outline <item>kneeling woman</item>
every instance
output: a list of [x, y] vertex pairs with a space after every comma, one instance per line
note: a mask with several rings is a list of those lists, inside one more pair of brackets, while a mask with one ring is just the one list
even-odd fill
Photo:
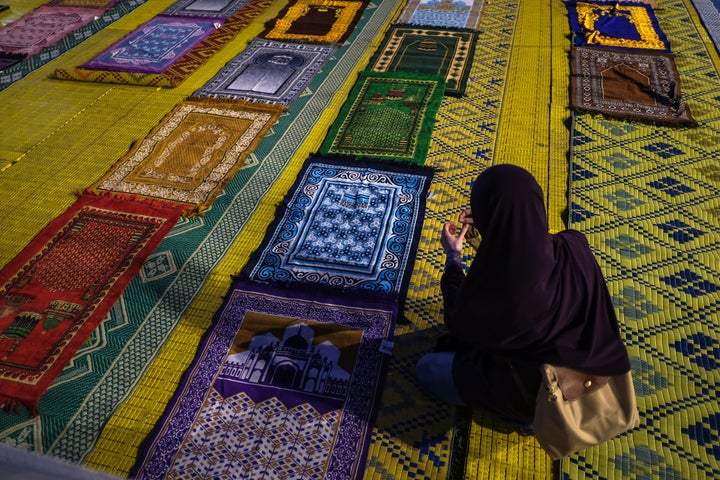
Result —
[[[570, 367], [589, 374], [607, 376], [624, 374], [630, 370], [628, 354], [619, 332], [618, 323], [603, 275], [584, 235], [575, 230], [566, 230], [556, 234], [549, 233], [542, 189], [529, 172], [512, 164], [488, 167], [477, 178], [472, 188], [470, 208], [460, 214], [461, 229], [454, 221], [443, 225], [441, 243], [447, 255], [446, 266], [440, 281], [444, 302], [444, 322], [447, 327], [452, 348], [427, 354], [417, 363], [417, 375], [422, 387], [431, 394], [448, 402], [486, 409], [507, 420], [531, 424], [534, 413], [534, 398], [541, 384], [540, 365], [544, 363]], [[474, 225], [482, 239], [466, 276], [461, 265], [461, 253], [466, 232]]]

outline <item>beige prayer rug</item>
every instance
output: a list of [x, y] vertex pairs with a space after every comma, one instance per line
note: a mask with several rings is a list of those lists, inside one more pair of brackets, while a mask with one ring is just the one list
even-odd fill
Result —
[[572, 47], [571, 52], [571, 106], [579, 111], [601, 113], [615, 117], [694, 127], [696, 123], [692, 117], [688, 106], [682, 101], [680, 93], [680, 78], [672, 56], [656, 52], [628, 51], [588, 47]]
[[108, 173], [94, 185], [93, 189], [134, 194], [187, 204], [186, 215], [203, 212], [227, 183], [243, 165], [247, 157], [256, 147], [281, 114], [284, 107], [276, 105], [259, 104], [237, 100], [231, 101], [219, 99], [192, 99], [180, 103], [142, 140], [134, 145], [128, 153], [112, 167]]

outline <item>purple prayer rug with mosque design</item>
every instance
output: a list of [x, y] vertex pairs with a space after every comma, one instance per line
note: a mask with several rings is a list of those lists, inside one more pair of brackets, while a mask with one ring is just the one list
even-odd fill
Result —
[[389, 162], [351, 160], [320, 156], [312, 158], [306, 163], [278, 213], [276, 221], [269, 228], [262, 247], [257, 250], [245, 269], [246, 275], [254, 281], [305, 288], [327, 287], [342, 290], [353, 290], [402, 299], [407, 289], [423, 222], [426, 196], [433, 173], [432, 169]]
[[155, 17], [135, 30], [87, 63], [81, 68], [146, 73], [162, 73], [215, 30], [221, 26], [224, 20], [216, 18], [200, 18], [165, 16], [160, 15]]
[[279, 289], [240, 281], [230, 293], [161, 420], [149, 438], [131, 474], [135, 479], [178, 478], [226, 478], [353, 479], [362, 478], [376, 405], [386, 367], [385, 340], [392, 335], [397, 312], [393, 304], [349, 296], [332, 297], [316, 292]]

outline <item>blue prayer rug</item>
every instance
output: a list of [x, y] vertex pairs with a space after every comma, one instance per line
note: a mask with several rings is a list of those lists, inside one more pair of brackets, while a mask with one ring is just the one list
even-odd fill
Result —
[[720, 53], [720, 0], [691, 0], [703, 24], [711, 38], [715, 47], [716, 51]]
[[407, 288], [423, 221], [426, 195], [432, 176], [432, 169], [422, 167], [332, 158], [316, 157], [306, 162], [275, 221], [269, 229], [263, 244], [246, 267], [250, 279], [266, 283], [313, 286], [319, 285], [342, 290], [363, 290], [402, 299]]
[[595, 46], [607, 48], [652, 50], [666, 53], [670, 53], [670, 43], [660, 26], [651, 6], [644, 4], [620, 4], [616, 2], [598, 1], [594, 2], [568, 2], [567, 5], [571, 29], [575, 46]]
[[200, 97], [213, 97], [239, 99], [284, 105], [288, 105], [303, 92], [305, 88], [335, 51], [335, 47], [328, 45], [288, 43], [256, 38], [239, 54], [233, 59], [215, 76], [193, 95]]
[[176, 0], [172, 5], [162, 12], [163, 15], [174, 15], [183, 16], [220, 18], [229, 18], [239, 11], [243, 7], [248, 4], [249, 0]]
[[231, 291], [163, 416], [150, 436], [130, 476], [137, 479], [192, 478], [362, 479], [376, 407], [386, 367], [385, 342], [393, 333], [397, 311], [393, 303], [347, 296], [330, 296], [309, 292], [287, 291], [241, 282]]
[[463, 28], [476, 29], [484, 4], [484, 0], [408, 0], [399, 18], [397, 23], [407, 23], [412, 25], [456, 28]]

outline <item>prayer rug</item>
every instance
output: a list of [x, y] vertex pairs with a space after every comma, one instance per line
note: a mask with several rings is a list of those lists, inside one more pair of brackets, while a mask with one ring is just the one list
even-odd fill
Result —
[[711, 38], [717, 52], [720, 53], [720, 1], [716, 0], [691, 0], [707, 32]]
[[435, 117], [444, 95], [444, 79], [438, 76], [398, 72], [384, 72], [362, 71], [321, 147], [323, 153], [389, 159], [424, 164], [428, 149]]
[[268, 229], [265, 239], [244, 270], [254, 281], [312, 288], [322, 285], [331, 289], [362, 291], [402, 299], [406, 291], [423, 222], [426, 196], [433, 172], [428, 168], [352, 160], [315, 157], [306, 162], [275, 221]]
[[441, 75], [445, 77], [445, 95], [463, 96], [474, 54], [477, 34], [474, 30], [464, 29], [437, 29], [399, 25], [393, 25], [388, 31], [374, 58], [369, 63], [371, 69], [378, 72], [397, 71], [420, 72], [420, 73]]
[[94, 82], [141, 85], [161, 87], [177, 87], [243, 30], [260, 14], [272, 4], [272, 0], [250, 0], [250, 2], [235, 15], [226, 20], [220, 27], [213, 31], [210, 35], [181, 57], [177, 59], [163, 72], [158, 74], [83, 68], [59, 68], [54, 71], [55, 78], [67, 80], [74, 80]]
[[681, 99], [680, 81], [673, 57], [667, 54], [638, 51], [634, 52], [600, 48], [584, 47], [572, 47], [571, 52], [571, 106], [581, 111], [601, 113], [611, 116], [685, 126], [697, 126], [691, 115], [689, 108]]
[[256, 38], [237, 56], [233, 59], [214, 77], [193, 95], [203, 97], [219, 97], [288, 105], [303, 92], [305, 88], [335, 51], [335, 46], [279, 42]]
[[223, 24], [223, 19], [213, 19], [164, 16], [157, 16], [138, 28], [87, 63], [82, 68], [135, 72], [142, 73], [161, 73], [167, 70], [171, 65]]
[[574, 45], [579, 46], [593, 46], [624, 49], [646, 49], [670, 53], [670, 43], [665, 34], [661, 29], [652, 8], [648, 5], [634, 3], [628, 4], [601, 2], [588, 3], [584, 2], [571, 2], [567, 4], [571, 29], [574, 34]]
[[267, 287], [240, 283], [234, 287], [201, 345], [195, 358], [131, 474], [136, 479], [245, 477], [252, 478], [321, 479], [329, 478], [362, 479], [373, 419], [386, 367], [385, 342], [392, 334], [396, 313], [394, 305], [349, 296], [333, 297], [285, 292]]
[[349, 37], [368, 3], [368, 0], [296, 0], [288, 5], [276, 18], [268, 23], [264, 32], [259, 37], [283, 41], [313, 42], [324, 43], [342, 43]]
[[[65, 52], [81, 43], [96, 33], [146, 2], [148, 0], [125, 0], [118, 3], [98, 18], [71, 32], [54, 43], [48, 45], [38, 53], [27, 57], [23, 60], [0, 70], [0, 90], [4, 89], [23, 78], [31, 72], [57, 58]], [[79, 7], [63, 7], [71, 10]]]
[[178, 0], [161, 13], [165, 15], [222, 18], [227, 18], [234, 15], [247, 4], [249, 0]]
[[144, 260], [175, 224], [182, 212], [177, 206], [151, 201], [140, 201], [127, 197], [100, 195], [83, 195], [63, 214], [54, 220], [34, 238], [24, 250], [0, 271], [0, 403], [6, 410], [17, 410], [24, 404], [33, 415], [37, 414], [37, 404], [43, 393], [108, 312], [128, 283], [140, 269]]
[[141, 141], [135, 144], [128, 154], [118, 161], [107, 174], [94, 185], [96, 190], [127, 193], [185, 204], [188, 208], [185, 214], [202, 213], [243, 165], [247, 157], [255, 148], [282, 113], [282, 106], [213, 99], [196, 99], [181, 102]]
[[21, 54], [30, 56], [38, 53], [46, 47], [52, 45], [70, 33], [93, 21], [104, 14], [105, 9], [99, 8], [86, 8], [51, 6], [43, 5], [26, 15], [14, 21], [0, 29], [0, 51], [8, 53]]
[[406, 23], [414, 25], [442, 27], [476, 29], [484, 4], [484, 0], [409, 0], [399, 18], [397, 23]]

